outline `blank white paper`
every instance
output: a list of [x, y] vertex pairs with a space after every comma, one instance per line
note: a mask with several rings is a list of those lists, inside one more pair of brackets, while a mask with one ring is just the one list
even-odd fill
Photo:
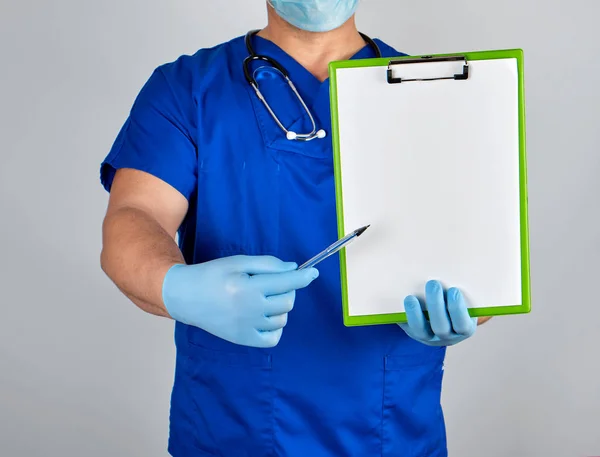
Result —
[[[445, 287], [459, 286], [471, 308], [522, 304], [521, 282], [518, 91], [517, 59], [471, 61], [469, 79], [465, 81], [445, 80], [387, 84], [386, 67], [337, 69], [338, 109], [344, 224], [347, 233], [364, 225], [372, 225], [356, 242], [346, 248], [349, 312], [351, 316], [404, 312], [404, 296], [413, 294], [423, 297], [425, 284], [430, 279], [440, 280]], [[462, 62], [399, 64], [396, 77], [410, 68], [410, 77], [418, 76], [419, 64], [427, 76], [437, 71], [442, 75], [462, 72]]]

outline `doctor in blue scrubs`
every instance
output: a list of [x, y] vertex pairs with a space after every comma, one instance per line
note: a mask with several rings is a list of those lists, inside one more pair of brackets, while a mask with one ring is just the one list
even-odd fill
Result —
[[399, 56], [400, 52], [378, 39], [373, 40], [357, 30], [354, 19], [358, 0], [268, 0], [268, 26], [156, 68], [136, 98], [129, 115], [101, 167], [101, 183], [111, 193], [103, 230], [102, 268], [119, 289], [143, 311], [175, 321], [176, 368], [171, 400], [169, 451], [173, 457], [317, 457], [366, 456], [438, 457], [447, 456], [445, 426], [440, 400], [445, 349], [473, 335], [479, 322], [469, 316], [459, 289], [444, 290], [436, 280], [427, 283], [423, 303], [413, 296], [403, 297], [408, 316], [408, 324], [348, 328], [343, 325], [338, 258], [334, 256], [309, 269], [298, 270], [296, 266], [337, 240], [337, 232], [327, 64], [333, 60]]

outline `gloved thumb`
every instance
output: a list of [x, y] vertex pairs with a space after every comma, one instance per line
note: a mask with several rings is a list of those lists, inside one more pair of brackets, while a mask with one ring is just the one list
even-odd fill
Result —
[[249, 256], [239, 255], [231, 258], [233, 270], [250, 275], [254, 275], [274, 273], [281, 273], [291, 271], [297, 269], [297, 264], [294, 262], [285, 262], [273, 256]]
[[314, 268], [309, 268], [304, 270], [297, 270], [274, 274], [257, 275], [252, 278], [253, 282], [265, 296], [279, 295], [307, 287], [309, 284], [319, 276], [319, 272]]

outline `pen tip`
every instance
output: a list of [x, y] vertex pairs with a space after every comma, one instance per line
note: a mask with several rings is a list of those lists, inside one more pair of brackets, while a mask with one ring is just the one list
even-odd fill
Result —
[[357, 236], [359, 236], [367, 230], [370, 226], [370, 224], [368, 225], [363, 227], [357, 230], [356, 235]]

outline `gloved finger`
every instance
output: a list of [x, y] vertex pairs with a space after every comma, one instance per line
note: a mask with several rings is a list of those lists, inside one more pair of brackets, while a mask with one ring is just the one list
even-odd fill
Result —
[[[429, 323], [426, 320], [419, 301], [415, 296], [407, 296], [404, 301], [404, 305], [408, 323], [408, 329], [410, 332], [411, 336], [419, 340], [426, 341], [430, 339], [434, 336]], [[399, 325], [407, 332], [406, 324]]]
[[265, 296], [280, 295], [295, 290], [301, 289], [308, 286], [312, 281], [318, 277], [319, 272], [313, 268], [302, 270], [296, 270], [282, 273], [258, 275], [251, 277], [253, 283]]
[[476, 326], [473, 325], [473, 320], [470, 316], [463, 296], [459, 289], [455, 288], [448, 289], [448, 310], [454, 332], [461, 335], [468, 336], [472, 335]]
[[234, 271], [251, 275], [275, 273], [280, 273], [295, 270], [298, 265], [294, 262], [285, 262], [273, 256], [253, 256], [237, 255], [230, 258], [231, 265]]
[[270, 316], [264, 316], [263, 320], [257, 325], [256, 329], [262, 332], [273, 331], [277, 330], [282, 329], [287, 325], [288, 317], [288, 313], [276, 315]]
[[283, 294], [266, 297], [265, 314], [267, 317], [279, 315], [283, 314], [288, 313], [293, 309], [295, 300], [296, 293], [295, 290]]
[[275, 347], [279, 342], [282, 336], [283, 330], [282, 328], [278, 329], [279, 330], [261, 332], [257, 330], [257, 338], [259, 347], [268, 348]]
[[433, 280], [426, 283], [426, 306], [429, 316], [431, 327], [435, 335], [442, 339], [446, 339], [450, 337], [452, 332], [452, 327], [446, 306], [443, 289], [441, 285], [438, 281]]

